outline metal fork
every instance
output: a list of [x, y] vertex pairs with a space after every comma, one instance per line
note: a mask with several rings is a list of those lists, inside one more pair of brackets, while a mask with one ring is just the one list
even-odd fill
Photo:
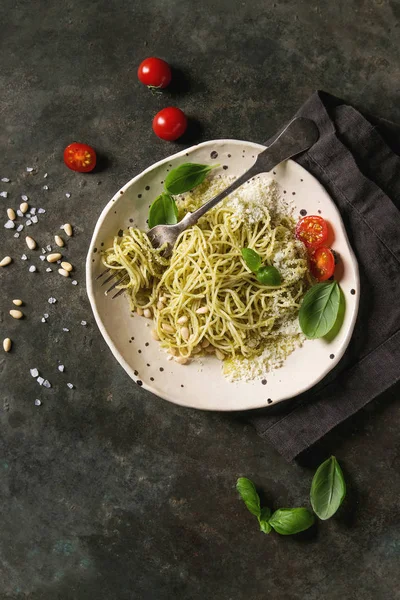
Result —
[[[317, 126], [312, 120], [302, 117], [298, 117], [291, 121], [287, 126], [265, 150], [258, 154], [255, 162], [251, 167], [224, 190], [192, 213], [188, 212], [181, 221], [174, 225], [157, 225], [148, 231], [147, 235], [152, 245], [156, 248], [166, 244], [165, 256], [170, 255], [177, 239], [184, 230], [197, 223], [200, 218], [230, 194], [256, 175], [270, 171], [278, 164], [310, 148], [319, 139], [319, 132]], [[103, 286], [117, 276], [117, 281], [107, 290], [106, 294], [113, 290], [117, 286], [128, 280], [130, 275], [126, 274], [119, 280], [119, 271], [115, 272], [103, 282]], [[111, 269], [107, 269], [99, 275], [98, 280]], [[112, 297], [114, 298], [123, 293], [124, 288]]]

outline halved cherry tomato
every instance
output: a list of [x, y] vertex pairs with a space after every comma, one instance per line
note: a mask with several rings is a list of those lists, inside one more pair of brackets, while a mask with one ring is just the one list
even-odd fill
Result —
[[86, 144], [74, 142], [66, 147], [64, 151], [64, 161], [67, 167], [74, 171], [83, 172], [89, 172], [93, 170], [96, 164], [96, 153], [93, 148]]
[[296, 237], [305, 244], [306, 247], [310, 249], [314, 249], [326, 243], [328, 236], [328, 227], [326, 222], [322, 217], [315, 215], [311, 215], [303, 218], [296, 224]]
[[322, 246], [316, 249], [314, 253], [310, 257], [310, 268], [312, 273], [317, 280], [321, 282], [326, 280], [330, 278], [333, 274], [335, 269], [335, 260], [333, 252], [327, 247]]
[[187, 127], [187, 119], [184, 113], [179, 109], [175, 107], [168, 107], [163, 109], [155, 115], [152, 125], [155, 134], [160, 138], [169, 141], [174, 141], [183, 135]]
[[161, 89], [168, 86], [172, 77], [170, 66], [164, 60], [154, 57], [148, 57], [140, 65], [138, 69], [138, 77], [141, 82], [142, 83], [150, 88], [156, 88]]

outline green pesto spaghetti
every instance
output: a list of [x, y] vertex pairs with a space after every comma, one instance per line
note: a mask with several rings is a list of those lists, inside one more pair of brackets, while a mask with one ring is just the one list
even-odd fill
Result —
[[[255, 208], [251, 203], [251, 187], [242, 194], [238, 193], [203, 216], [196, 225], [184, 231], [177, 240], [171, 258], [163, 258], [162, 249], [154, 249], [145, 233], [130, 227], [121, 238], [116, 237], [113, 246], [104, 252], [103, 261], [106, 266], [129, 274], [129, 281], [120, 287], [125, 289], [133, 311], [153, 317], [154, 323], [153, 337], [180, 363], [184, 364], [194, 357], [215, 353], [218, 358], [225, 361], [225, 371], [230, 375], [245, 361], [261, 355], [267, 351], [278, 360], [283, 359], [300, 343], [301, 335], [297, 327], [292, 327], [297, 320], [301, 301], [310, 284], [307, 261], [302, 244], [297, 241], [294, 234], [294, 222], [290, 216], [275, 209], [269, 201], [272, 188], [256, 182], [258, 194], [262, 199]], [[246, 265], [241, 254], [242, 248], [251, 248], [260, 255], [263, 264], [277, 266], [282, 276], [282, 282], [277, 288], [260, 284]], [[226, 181], [200, 186], [200, 190], [185, 196], [178, 201], [180, 216], [226, 186]]]

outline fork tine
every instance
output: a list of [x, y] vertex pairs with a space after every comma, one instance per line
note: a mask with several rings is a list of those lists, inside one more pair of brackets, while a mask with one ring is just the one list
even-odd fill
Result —
[[101, 273], [100, 273], [96, 279], [97, 280], [99, 280], [104, 275], [108, 272], [110, 271], [110, 267], [108, 268]]
[[114, 295], [112, 298], [112, 300], [123, 294], [126, 290], [127, 289], [123, 288], [121, 289], [115, 294]]
[[103, 286], [114, 279], [117, 278], [117, 282], [119, 279], [118, 280], [119, 271], [113, 271], [113, 273], [107, 278], [103, 281], [101, 285]]
[[110, 293], [116, 287], [120, 284], [121, 284], [125, 281], [129, 280], [129, 274], [127, 273], [122, 279], [118, 279], [106, 292], [106, 294]]

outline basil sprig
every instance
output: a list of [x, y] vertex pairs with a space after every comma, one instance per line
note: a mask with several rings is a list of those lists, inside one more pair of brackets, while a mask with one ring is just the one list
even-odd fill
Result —
[[169, 172], [165, 180], [164, 186], [166, 191], [170, 194], [175, 195], [184, 193], [201, 184], [212, 169], [217, 167], [220, 165], [205, 165], [193, 163], [184, 163]]
[[312, 513], [306, 508], [286, 508], [282, 509], [279, 509], [273, 513], [269, 520], [269, 524], [275, 531], [281, 535], [290, 535], [299, 533], [311, 527], [314, 523], [315, 519]]
[[153, 227], [160, 224], [166, 224], [170, 225], [178, 223], [178, 211], [174, 198], [168, 194], [163, 193], [154, 200], [149, 210], [148, 222], [149, 228]]
[[335, 457], [332, 456], [320, 465], [315, 474], [312, 481], [310, 496], [311, 504], [314, 511], [321, 520], [326, 520], [334, 515], [344, 500], [346, 493], [346, 486], [342, 470]]
[[300, 326], [303, 332], [308, 338], [313, 339], [320, 338], [326, 335], [334, 326], [338, 315], [340, 303], [340, 289], [336, 280], [318, 283], [309, 289], [305, 295], [299, 311], [299, 320]]
[[261, 284], [272, 287], [276, 287], [280, 285], [282, 280], [280, 273], [274, 266], [270, 265], [262, 266], [262, 260], [260, 255], [254, 250], [250, 248], [242, 248], [241, 252], [244, 262], [251, 271], [256, 274], [257, 279]]

